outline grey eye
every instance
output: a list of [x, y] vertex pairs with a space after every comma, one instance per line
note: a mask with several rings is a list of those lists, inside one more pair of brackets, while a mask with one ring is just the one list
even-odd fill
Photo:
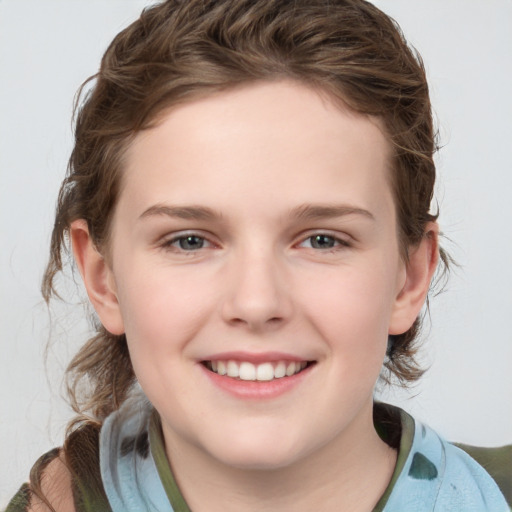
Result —
[[331, 236], [320, 234], [310, 237], [309, 239], [311, 246], [316, 249], [327, 249], [335, 247], [336, 243], [336, 239]]
[[179, 246], [179, 248], [186, 251], [190, 251], [197, 250], [203, 248], [205, 243], [205, 239], [201, 237], [193, 235], [181, 237], [175, 241]]

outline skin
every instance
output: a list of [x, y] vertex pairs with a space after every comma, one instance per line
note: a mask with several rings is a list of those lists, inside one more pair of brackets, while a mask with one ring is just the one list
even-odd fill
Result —
[[[260, 510], [371, 510], [388, 485], [397, 454], [378, 438], [372, 423], [373, 392], [385, 355], [388, 334], [400, 334], [410, 327], [421, 309], [437, 262], [437, 224], [428, 224], [424, 240], [410, 251], [407, 265], [400, 256], [395, 208], [389, 181], [389, 144], [378, 121], [354, 113], [303, 85], [287, 81], [255, 84], [198, 99], [165, 112], [158, 126], [138, 134], [126, 155], [121, 194], [114, 215], [108, 261], [95, 248], [84, 221], [75, 221], [71, 232], [75, 256], [91, 300], [106, 328], [115, 334], [126, 333], [133, 366], [143, 390], [161, 415], [167, 454], [183, 494], [194, 511]], [[278, 352], [315, 363], [285, 392], [277, 396], [240, 398], [213, 384], [202, 361], [233, 351], [251, 356]], [[200, 216], [196, 207], [207, 208], [212, 215]], [[192, 236], [193, 246], [186, 246], [183, 236]]]

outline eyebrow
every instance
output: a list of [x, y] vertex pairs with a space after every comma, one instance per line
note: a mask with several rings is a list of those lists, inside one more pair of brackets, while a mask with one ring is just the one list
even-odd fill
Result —
[[139, 219], [142, 219], [155, 216], [163, 216], [174, 217], [189, 220], [209, 220], [222, 217], [223, 216], [209, 208], [200, 206], [173, 206], [160, 204], [156, 204], [147, 209], [140, 215]]
[[[374, 215], [369, 211], [362, 208], [346, 205], [325, 205], [304, 204], [290, 210], [290, 217], [303, 221], [319, 220], [354, 215], [362, 216], [375, 221]], [[211, 208], [200, 206], [174, 206], [161, 204], [157, 204], [148, 208], [140, 215], [139, 219], [143, 219], [155, 216], [165, 216], [179, 218], [187, 220], [210, 220], [223, 217], [222, 215]]]
[[291, 216], [301, 220], [320, 220], [328, 218], [344, 217], [345, 216], [356, 215], [365, 217], [371, 220], [375, 220], [374, 215], [369, 211], [365, 209], [348, 205], [339, 205], [335, 204], [329, 205], [323, 205], [305, 204], [294, 208], [291, 212]]

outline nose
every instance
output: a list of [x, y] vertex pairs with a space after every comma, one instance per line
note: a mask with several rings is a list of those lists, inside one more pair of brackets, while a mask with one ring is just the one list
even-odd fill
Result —
[[290, 285], [284, 265], [279, 260], [270, 250], [266, 252], [255, 250], [244, 254], [232, 261], [226, 274], [226, 291], [222, 306], [222, 314], [225, 321], [233, 325], [240, 325], [254, 331], [261, 331], [274, 328], [288, 321], [292, 313], [292, 303], [290, 293]]

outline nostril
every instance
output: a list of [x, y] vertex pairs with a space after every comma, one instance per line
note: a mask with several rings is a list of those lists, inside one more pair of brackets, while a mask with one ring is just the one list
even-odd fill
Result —
[[235, 317], [228, 320], [229, 323], [234, 326], [240, 325], [246, 325], [252, 329], [257, 329], [264, 328], [264, 326], [276, 326], [283, 322], [285, 318], [275, 316], [261, 321], [256, 318], [250, 318], [249, 316], [246, 318]]

